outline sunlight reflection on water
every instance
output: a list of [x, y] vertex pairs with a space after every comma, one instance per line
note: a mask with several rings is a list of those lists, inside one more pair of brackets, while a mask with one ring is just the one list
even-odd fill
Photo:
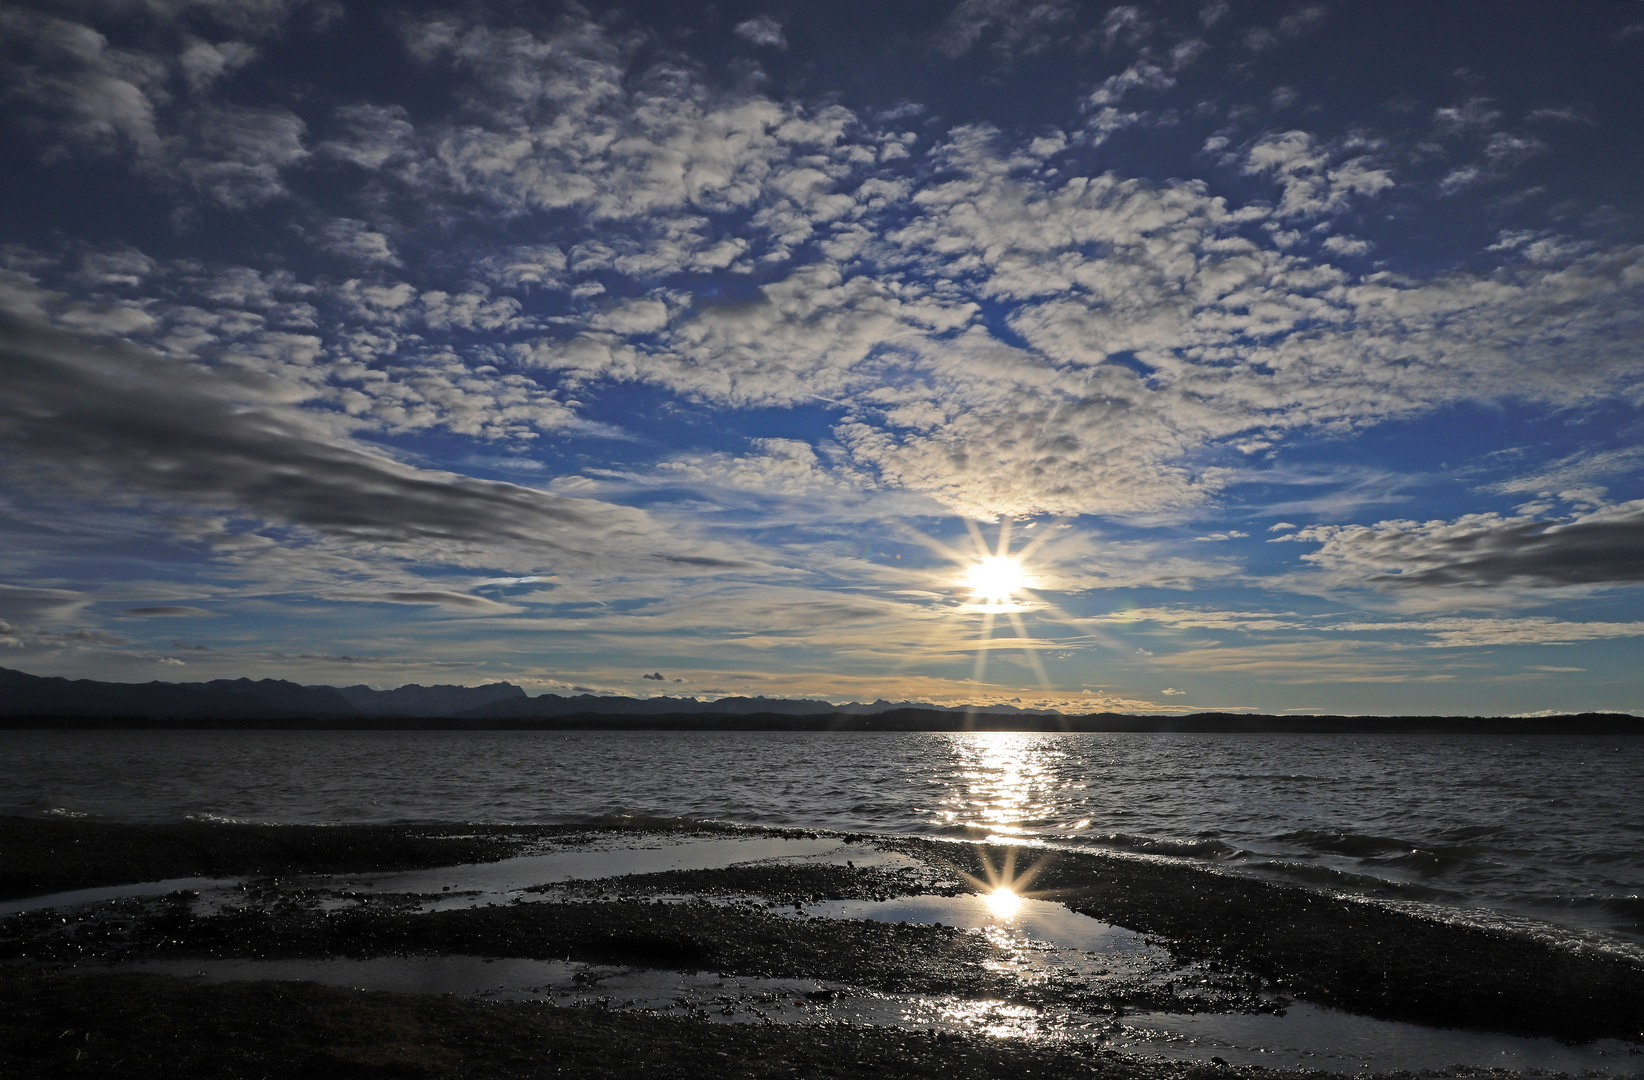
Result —
[[1030, 833], [1027, 823], [1054, 820], [1064, 800], [1062, 775], [1066, 770], [1066, 754], [1056, 743], [1025, 733], [988, 732], [949, 737], [958, 781], [938, 808], [935, 823], [944, 826], [984, 830], [1003, 836], [1021, 836]]

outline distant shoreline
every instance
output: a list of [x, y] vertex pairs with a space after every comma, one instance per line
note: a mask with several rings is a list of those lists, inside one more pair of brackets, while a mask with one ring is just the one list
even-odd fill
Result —
[[1644, 718], [1626, 714], [1588, 713], [1543, 717], [1379, 716], [1287, 716], [1205, 713], [1171, 716], [1104, 713], [1079, 716], [970, 714], [918, 709], [902, 709], [876, 713], [821, 713], [812, 715], [687, 713], [643, 715], [601, 713], [554, 717], [442, 717], [262, 715], [226, 717], [117, 715], [41, 715], [0, 717], [0, 730], [279, 730], [528, 731], [953, 732], [976, 731], [1107, 733], [1567, 736], [1644, 736]]

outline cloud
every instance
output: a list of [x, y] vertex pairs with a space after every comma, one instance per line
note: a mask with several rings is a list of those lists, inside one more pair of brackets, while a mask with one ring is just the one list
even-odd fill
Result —
[[1128, 66], [1123, 72], [1105, 79], [1086, 99], [1088, 104], [1094, 107], [1113, 105], [1135, 90], [1165, 90], [1175, 85], [1176, 77], [1157, 64], [1142, 59]]
[[333, 136], [317, 145], [316, 152], [330, 158], [346, 161], [363, 169], [379, 170], [395, 159], [415, 152], [416, 129], [410, 121], [408, 111], [402, 106], [362, 103], [339, 107], [333, 112], [330, 125]]
[[122, 615], [141, 618], [184, 618], [213, 617], [216, 613], [199, 607], [176, 605], [155, 605], [130, 608], [123, 610]]
[[1436, 648], [1462, 648], [1516, 645], [1556, 645], [1644, 636], [1644, 622], [1573, 621], [1541, 616], [1499, 617], [1456, 616], [1394, 620], [1344, 620], [1335, 616], [1306, 616], [1291, 612], [1246, 612], [1176, 607], [1136, 609], [1111, 613], [1091, 621], [1112, 624], [1151, 623], [1176, 630], [1194, 629], [1245, 634], [1329, 634], [1349, 635], [1390, 634], [1423, 637], [1422, 646]]
[[963, 58], [985, 40], [995, 62], [1007, 66], [1063, 43], [1078, 14], [1077, 6], [1066, 0], [962, 0], [948, 15], [932, 43], [937, 51], [951, 59]]
[[257, 48], [244, 42], [234, 41], [219, 42], [195, 41], [184, 49], [179, 58], [179, 64], [192, 90], [197, 93], [207, 89], [211, 84], [254, 60], [257, 55]]
[[1353, 197], [1373, 196], [1395, 184], [1386, 168], [1378, 167], [1366, 154], [1341, 161], [1342, 152], [1328, 145], [1321, 145], [1309, 132], [1293, 130], [1261, 137], [1246, 153], [1244, 167], [1245, 173], [1271, 175], [1283, 186], [1283, 192], [1277, 212], [1280, 217], [1316, 217], [1342, 210]]
[[1322, 247], [1333, 254], [1342, 256], [1355, 257], [1365, 255], [1375, 246], [1366, 240], [1338, 235], [1331, 235], [1321, 242]]
[[326, 250], [353, 260], [369, 264], [376, 263], [399, 265], [400, 261], [396, 256], [386, 235], [370, 228], [365, 222], [346, 218], [337, 218], [327, 223], [322, 230], [322, 245]]
[[653, 573], [708, 572], [745, 564], [677, 534], [636, 510], [407, 465], [341, 433], [335, 419], [291, 407], [294, 386], [249, 372], [213, 371], [169, 361], [120, 345], [97, 345], [62, 333], [12, 322], [0, 326], [0, 424], [15, 464], [33, 469], [33, 484], [104, 499], [150, 498], [207, 509], [235, 511], [403, 557], [526, 570], [560, 561]]
[[521, 607], [466, 593], [437, 589], [415, 589], [411, 590], [353, 591], [329, 594], [327, 598], [359, 602], [370, 602], [420, 606], [434, 606], [460, 612], [479, 614], [507, 614], [522, 611]]
[[782, 24], [769, 16], [758, 16], [742, 22], [736, 25], [733, 32], [753, 44], [780, 49], [786, 49], [788, 44], [783, 32]]
[[0, 619], [27, 624], [55, 623], [73, 621], [94, 598], [85, 593], [72, 590], [30, 587], [0, 584]]
[[12, 5], [0, 12], [0, 39], [19, 51], [18, 59], [5, 68], [10, 94], [39, 111], [18, 117], [60, 149], [84, 148], [113, 153], [128, 148], [144, 154], [156, 153], [162, 144], [156, 117], [157, 105], [166, 101], [166, 64], [156, 57], [111, 46], [107, 38], [90, 27]]
[[[226, 207], [241, 208], [265, 202], [285, 192], [281, 171], [306, 158], [303, 121], [289, 110], [278, 106], [251, 107], [208, 100], [200, 96], [214, 81], [255, 58], [256, 48], [243, 41], [208, 42], [194, 40], [176, 52], [119, 48], [93, 26], [10, 6], [0, 14], [0, 40], [16, 48], [20, 61], [5, 68], [9, 96], [27, 104], [18, 119], [46, 143], [48, 156], [85, 152], [129, 156], [145, 176], [191, 188]], [[195, 91], [181, 103], [171, 89], [174, 71]]]
[[222, 205], [236, 209], [253, 206], [285, 194], [282, 170], [310, 156], [303, 142], [305, 123], [289, 110], [277, 107], [254, 108], [228, 105], [214, 105], [200, 109], [185, 119], [188, 141], [173, 161], [156, 161], [152, 167], [158, 172], [176, 174]]
[[446, 188], [484, 198], [507, 212], [577, 208], [596, 221], [638, 221], [687, 210], [715, 212], [752, 206], [770, 192], [796, 199], [796, 185], [810, 184], [812, 203], [843, 173], [876, 156], [872, 150], [846, 145], [855, 115], [836, 105], [779, 104], [761, 97], [710, 95], [689, 73], [668, 65], [630, 73], [630, 50], [589, 22], [541, 35], [444, 20], [411, 25], [406, 34], [413, 55], [427, 63], [449, 65], [472, 78], [463, 117], [427, 133], [433, 153], [415, 177], [422, 190]]
[[850, 475], [829, 467], [810, 444], [800, 440], [781, 438], [753, 439], [754, 453], [745, 455], [715, 454], [676, 459], [662, 463], [659, 472], [664, 478], [800, 497], [854, 490]]
[[1644, 447], [1624, 447], [1605, 451], [1583, 451], [1546, 464], [1534, 473], [1491, 485], [1490, 490], [1505, 494], [1527, 494], [1558, 495], [1573, 489], [1584, 490], [1598, 477], [1636, 472], [1644, 459]]
[[1537, 588], [1618, 585], [1644, 582], [1644, 499], [1560, 520], [1473, 513], [1451, 521], [1384, 521], [1372, 526], [1312, 526], [1284, 539], [1321, 544], [1319, 550], [1302, 558], [1340, 576], [1392, 587], [1447, 586], [1479, 588], [1510, 586]]

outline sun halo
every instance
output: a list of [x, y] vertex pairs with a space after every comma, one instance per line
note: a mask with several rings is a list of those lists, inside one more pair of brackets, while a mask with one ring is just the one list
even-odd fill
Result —
[[965, 583], [971, 587], [973, 595], [995, 605], [1008, 603], [1016, 592], [1028, 586], [1031, 582], [1021, 559], [1001, 554], [985, 555], [972, 564], [965, 573]]

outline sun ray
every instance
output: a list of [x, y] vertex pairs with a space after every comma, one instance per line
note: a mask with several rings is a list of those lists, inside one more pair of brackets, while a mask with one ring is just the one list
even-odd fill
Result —
[[[1050, 681], [1036, 650], [1022, 647], [1028, 662], [1037, 676], [1042, 689], [1050, 690]], [[1017, 638], [1024, 642], [1032, 640], [1019, 613], [1015, 611], [1007, 611], [1006, 614], [1016, 631]]]
[[1031, 884], [1052, 856], [1047, 852], [1018, 874], [1016, 868], [1017, 846], [1005, 846], [1001, 863], [996, 868], [983, 847], [978, 852], [982, 866], [981, 877], [961, 872], [961, 877], [983, 897], [991, 912], [997, 917], [1005, 919], [1013, 917], [1019, 910], [1023, 900], [1032, 898]]

